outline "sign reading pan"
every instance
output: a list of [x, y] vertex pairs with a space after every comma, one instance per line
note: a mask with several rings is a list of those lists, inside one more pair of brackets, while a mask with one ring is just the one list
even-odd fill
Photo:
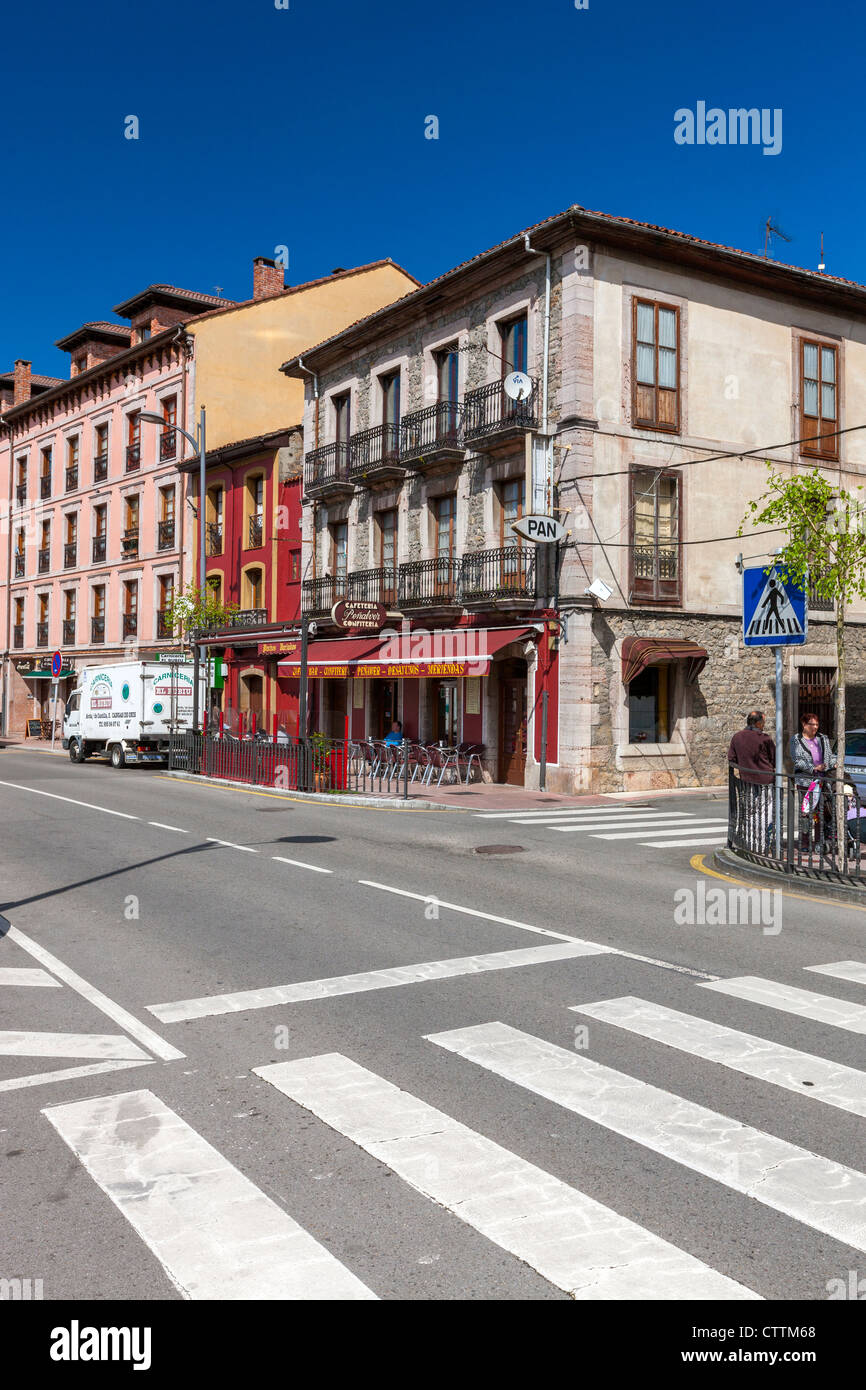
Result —
[[361, 600], [341, 600], [333, 606], [330, 617], [336, 626], [343, 629], [352, 629], [369, 632], [379, 632], [387, 623], [387, 611], [385, 605], [377, 602]]
[[561, 523], [554, 518], [547, 515], [531, 514], [522, 517], [512, 524], [511, 529], [519, 536], [532, 542], [554, 542], [561, 541], [566, 533]]

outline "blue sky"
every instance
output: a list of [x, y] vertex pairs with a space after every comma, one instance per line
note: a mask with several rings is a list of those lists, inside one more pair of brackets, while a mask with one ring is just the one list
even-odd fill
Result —
[[[825, 233], [827, 271], [866, 282], [861, 163], [864, 21], [858, 6], [790, 0], [784, 7], [737, 0], [704, 9], [691, 1], [590, 0], [585, 11], [569, 0], [378, 0], [291, 0], [285, 11], [269, 0], [154, 0], [135, 5], [98, 0], [79, 6], [49, 2], [6, 8], [0, 110], [6, 141], [0, 238], [0, 368], [30, 357], [35, 370], [65, 376], [69, 359], [52, 344], [87, 319], [112, 318], [111, 307], [151, 282], [167, 282], [241, 299], [251, 295], [252, 257], [289, 247], [289, 284], [389, 255], [423, 281], [525, 226], [574, 203], [665, 225], [748, 250], [761, 251], [764, 220], [771, 214], [794, 241], [776, 247], [776, 258], [816, 267], [819, 232]], [[771, 157], [754, 146], [681, 146], [674, 143], [674, 111], [702, 102], [717, 107], [782, 108], [783, 150]], [[140, 139], [123, 138], [127, 115], [139, 117]], [[426, 116], [439, 118], [439, 140], [424, 139]]]

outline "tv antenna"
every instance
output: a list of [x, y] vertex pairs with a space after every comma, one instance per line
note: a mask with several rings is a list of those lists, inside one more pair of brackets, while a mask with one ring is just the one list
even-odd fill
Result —
[[216, 293], [217, 297], [221, 297], [223, 286], [216, 285], [213, 287]]
[[772, 237], [775, 236], [780, 238], [784, 241], [790, 243], [792, 240], [775, 222], [771, 215], [767, 219], [765, 225], [764, 247], [763, 258], [768, 258], [771, 247]]
[[824, 244], [823, 231], [820, 234], [820, 257], [818, 267], [818, 271], [823, 273], [825, 271]]

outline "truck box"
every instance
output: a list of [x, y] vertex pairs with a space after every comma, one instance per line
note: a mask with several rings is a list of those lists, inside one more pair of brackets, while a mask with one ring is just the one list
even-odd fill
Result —
[[[63, 723], [63, 747], [69, 750], [71, 760], [77, 762], [93, 754], [108, 753], [115, 768], [129, 763], [162, 762], [166, 759], [171, 733], [192, 729], [194, 683], [192, 663], [153, 661], [122, 661], [112, 663], [92, 664], [81, 668], [77, 685], [68, 701]], [[206, 677], [203, 669], [200, 673], [199, 709], [206, 709]]]

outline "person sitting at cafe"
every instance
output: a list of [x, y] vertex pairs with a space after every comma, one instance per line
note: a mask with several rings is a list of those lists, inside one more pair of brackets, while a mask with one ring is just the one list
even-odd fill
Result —
[[398, 719], [392, 722], [390, 731], [385, 737], [384, 742], [389, 745], [398, 746], [402, 744], [403, 740], [402, 723]]

